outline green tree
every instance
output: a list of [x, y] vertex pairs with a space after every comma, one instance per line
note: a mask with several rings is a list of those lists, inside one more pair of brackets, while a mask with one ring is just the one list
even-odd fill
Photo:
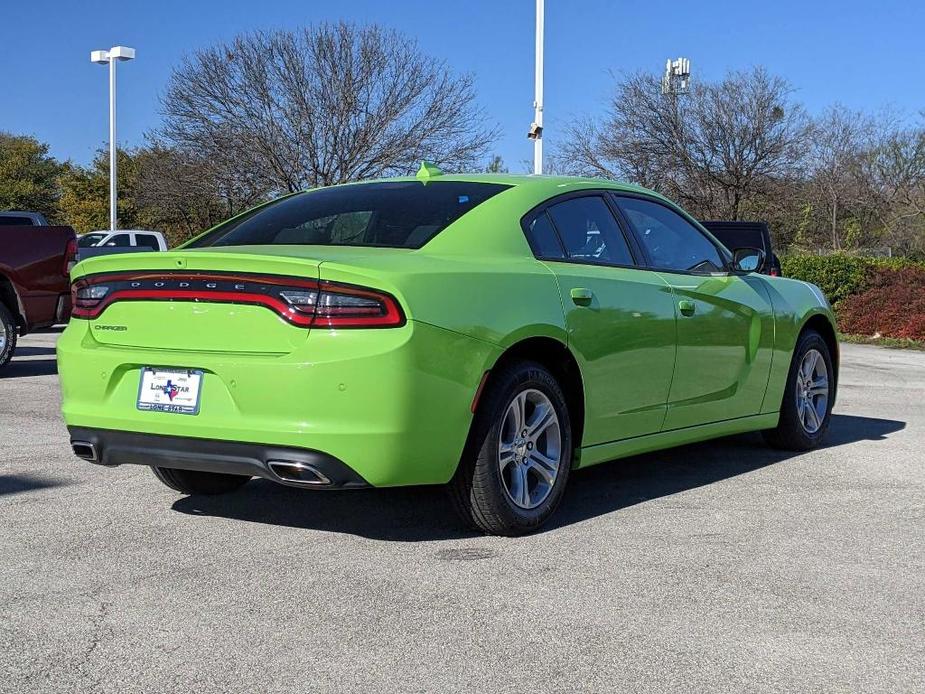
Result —
[[[61, 194], [59, 204], [61, 217], [79, 233], [109, 228], [109, 163], [108, 152], [100, 150], [89, 167], [66, 164], [60, 178]], [[139, 170], [139, 152], [119, 149], [117, 153], [118, 183], [118, 227], [123, 228], [150, 228], [153, 221], [151, 211], [139, 205], [137, 201]]]
[[57, 218], [57, 204], [59, 192], [57, 179], [62, 167], [54, 158], [48, 155], [49, 146], [30, 136], [18, 136], [0, 131], [0, 209], [15, 209], [39, 212], [52, 219]]

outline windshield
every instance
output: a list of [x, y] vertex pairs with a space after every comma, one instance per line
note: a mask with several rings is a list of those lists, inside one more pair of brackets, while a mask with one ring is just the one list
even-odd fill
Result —
[[93, 247], [104, 238], [108, 235], [105, 233], [89, 233], [78, 239], [78, 247]]
[[188, 247], [297, 244], [302, 245], [368, 246], [406, 248], [419, 248], [450, 224], [481, 203], [509, 187], [501, 184], [450, 181], [403, 181], [347, 185], [315, 190], [287, 197], [233, 219], [190, 243]]

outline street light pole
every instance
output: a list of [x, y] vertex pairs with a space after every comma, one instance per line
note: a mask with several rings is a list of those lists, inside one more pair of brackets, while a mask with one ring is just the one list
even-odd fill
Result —
[[109, 144], [110, 166], [110, 230], [114, 232], [117, 228], [117, 159], [116, 152], [117, 148], [116, 127], [116, 60], [109, 59]]
[[131, 60], [135, 58], [135, 49], [122, 46], [116, 46], [108, 50], [91, 51], [91, 61], [98, 64], [109, 64], [109, 143], [110, 165], [110, 230], [115, 231], [118, 225], [117, 212], [117, 151], [116, 128], [116, 63], [120, 61]]
[[535, 58], [535, 98], [534, 102], [535, 114], [534, 121], [531, 125], [530, 135], [534, 142], [534, 174], [539, 175], [543, 172], [543, 144], [542, 140], [543, 122], [543, 81], [544, 17], [544, 0], [536, 0]]

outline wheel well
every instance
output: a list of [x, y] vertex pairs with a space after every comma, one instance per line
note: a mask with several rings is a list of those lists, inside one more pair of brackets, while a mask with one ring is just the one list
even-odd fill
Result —
[[8, 278], [0, 273], [0, 302], [7, 308], [18, 326], [24, 325], [24, 316], [21, 315], [16, 294], [12, 284]]
[[[583, 383], [578, 363], [567, 347], [562, 343], [552, 338], [537, 337], [526, 339], [511, 346], [502, 354], [493, 367], [491, 373], [496, 373], [500, 367], [512, 362], [526, 360], [538, 362], [550, 371], [561, 386], [566, 399], [573, 428], [572, 436], [576, 448], [581, 446], [585, 416], [584, 405], [585, 401]], [[488, 383], [493, 379], [490, 373]]]
[[804, 324], [801, 331], [801, 335], [808, 330], [813, 330], [820, 334], [827, 346], [835, 369], [834, 380], [836, 388], [837, 387], [839, 367], [839, 345], [836, 331], [834, 327], [826, 316], [821, 314], [817, 314], [810, 317]]

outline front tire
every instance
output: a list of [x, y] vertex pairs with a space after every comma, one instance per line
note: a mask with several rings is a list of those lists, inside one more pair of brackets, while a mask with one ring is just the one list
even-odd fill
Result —
[[829, 427], [834, 399], [835, 374], [828, 346], [819, 333], [809, 330], [800, 337], [794, 352], [782, 403], [778, 427], [763, 432], [766, 441], [774, 447], [786, 450], [801, 451], [810, 450], [820, 445]]
[[562, 498], [572, 463], [572, 434], [568, 408], [562, 389], [552, 374], [539, 363], [525, 361], [508, 365], [495, 374], [480, 402], [463, 456], [449, 487], [454, 506], [468, 524], [488, 534], [516, 536], [534, 532], [552, 515]]
[[18, 334], [16, 323], [10, 311], [4, 304], [0, 303], [0, 369], [7, 365], [11, 360], [16, 347]]
[[213, 473], [152, 466], [153, 473], [163, 484], [176, 491], [190, 495], [216, 495], [228, 493], [237, 490], [252, 478], [244, 476], [219, 473]]

